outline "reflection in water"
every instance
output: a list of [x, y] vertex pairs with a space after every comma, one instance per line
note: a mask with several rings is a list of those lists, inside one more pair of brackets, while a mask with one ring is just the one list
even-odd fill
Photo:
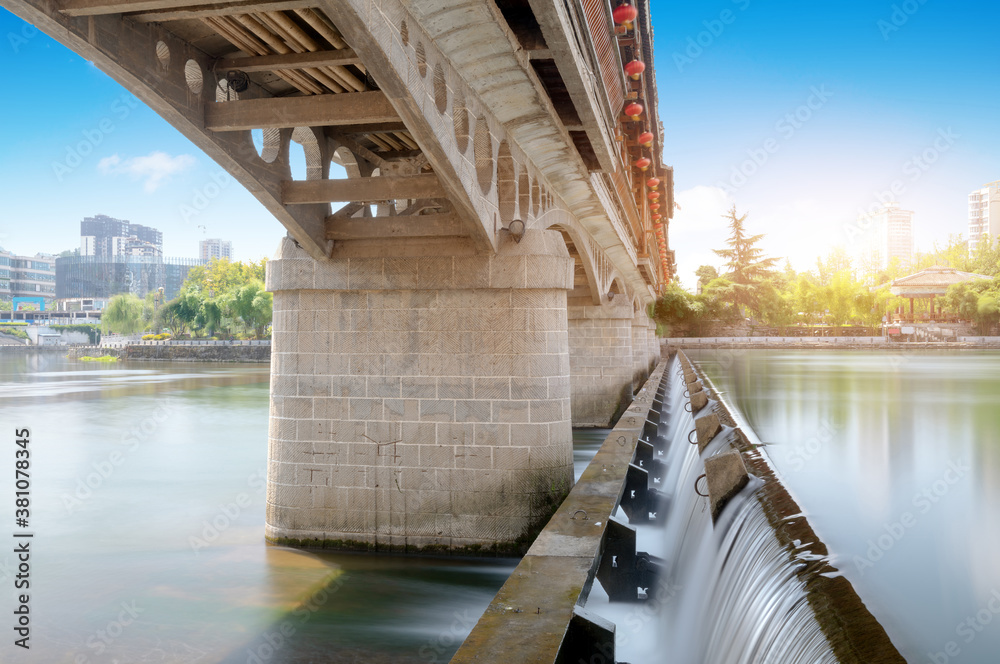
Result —
[[833, 553], [833, 561], [849, 579], [909, 662], [995, 662], [1000, 644], [1000, 518], [1000, 354], [989, 352], [931, 352], [911, 354], [823, 351], [698, 351], [689, 353], [760, 439], [782, 478]]
[[[31, 526], [36, 533], [32, 563], [32, 648], [24, 654], [5, 646], [0, 661], [62, 664], [96, 662], [306, 663], [311, 662], [446, 662], [515, 566], [513, 559], [462, 560], [312, 553], [264, 545], [264, 485], [267, 445], [268, 367], [263, 365], [142, 363], [98, 366], [40, 354], [0, 357], [0, 419], [6, 429], [30, 427], [33, 476]], [[12, 501], [0, 501], [0, 521], [13, 523]], [[0, 553], [0, 577], [15, 563], [12, 553]]]

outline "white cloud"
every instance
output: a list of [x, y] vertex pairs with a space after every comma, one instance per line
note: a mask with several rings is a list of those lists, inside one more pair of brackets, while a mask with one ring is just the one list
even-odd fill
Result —
[[143, 189], [148, 193], [155, 191], [173, 175], [181, 172], [193, 166], [197, 162], [193, 156], [185, 154], [174, 156], [158, 151], [154, 151], [147, 155], [123, 160], [117, 153], [99, 160], [97, 168], [99, 172], [104, 175], [126, 174], [134, 180], [143, 180]]

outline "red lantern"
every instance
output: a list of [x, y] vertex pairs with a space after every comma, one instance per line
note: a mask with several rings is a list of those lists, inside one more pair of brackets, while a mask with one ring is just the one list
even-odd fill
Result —
[[624, 65], [625, 73], [630, 76], [634, 80], [638, 80], [645, 69], [645, 63], [639, 60], [632, 60]]
[[653, 211], [655, 211], [659, 209], [661, 204], [657, 203], [653, 203], [649, 205], [649, 209]]
[[632, 29], [632, 21], [634, 21], [638, 14], [638, 10], [626, 1], [615, 8], [612, 15], [615, 23], [624, 25], [626, 29]]
[[658, 222], [653, 224], [654, 228], [658, 234], [662, 233], [663, 229], [663, 224]]
[[646, 171], [648, 169], [652, 162], [649, 158], [645, 157], [641, 157], [635, 161], [635, 166], [642, 171]]
[[648, 198], [653, 201], [657, 200], [660, 196], [659, 192], [653, 191], [648, 194]]
[[652, 215], [652, 219], [655, 221], [657, 221], [662, 218], [662, 214], [657, 213]]
[[646, 180], [646, 184], [648, 188], [654, 189], [658, 188], [660, 181], [659, 179], [654, 177], [655, 178], [650, 178]]
[[640, 104], [636, 102], [632, 102], [625, 107], [624, 111], [626, 115], [630, 117], [634, 121], [638, 121], [640, 117], [644, 111], [644, 107]]
[[638, 136], [638, 143], [645, 147], [651, 147], [655, 137], [651, 132], [644, 132]]

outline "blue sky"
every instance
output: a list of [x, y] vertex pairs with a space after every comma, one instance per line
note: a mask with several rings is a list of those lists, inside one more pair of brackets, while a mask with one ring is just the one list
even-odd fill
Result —
[[[749, 214], [750, 230], [766, 233], [765, 248], [773, 255], [788, 256], [799, 270], [813, 267], [817, 256], [854, 239], [846, 229], [895, 182], [902, 207], [913, 210], [918, 250], [966, 230], [966, 196], [971, 190], [1000, 177], [1000, 41], [996, 37], [1000, 6], [991, 2], [926, 2], [712, 0], [687, 3], [654, 1], [656, 68], [667, 163], [675, 167], [679, 209], [669, 232], [686, 283], [699, 264], [719, 262], [710, 249], [722, 246], [726, 234], [721, 215], [732, 203]], [[7, 130], [0, 158], [4, 203], [0, 224], [0, 246], [22, 253], [55, 252], [79, 245], [79, 220], [100, 212], [161, 228], [168, 256], [194, 256], [200, 237], [232, 239], [238, 259], [270, 255], [284, 230], [240, 185], [214, 186], [220, 169], [185, 138], [92, 65], [0, 9], [0, 62], [4, 65], [6, 89], [17, 94], [0, 108], [0, 119]]]
[[710, 249], [722, 246], [726, 233], [719, 215], [734, 202], [740, 212], [748, 211], [750, 230], [767, 234], [763, 245], [773, 255], [790, 257], [796, 269], [809, 269], [836, 244], [851, 249], [858, 210], [870, 208], [895, 183], [900, 206], [914, 211], [914, 237], [918, 251], [946, 241], [949, 234], [967, 233], [967, 193], [1000, 177], [1000, 43], [996, 36], [1000, 5], [992, 2], [908, 1], [766, 2], [755, 0], [718, 0], [693, 3], [655, 3], [656, 65], [667, 162], [675, 166], [676, 190], [681, 205], [669, 232], [685, 283], [699, 264], [720, 264]]

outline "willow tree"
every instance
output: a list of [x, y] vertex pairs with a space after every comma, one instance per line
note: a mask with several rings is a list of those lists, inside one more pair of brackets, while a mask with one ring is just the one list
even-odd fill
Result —
[[720, 257], [726, 259], [728, 272], [724, 277], [732, 283], [732, 288], [728, 290], [728, 299], [745, 316], [747, 311], [757, 313], [762, 284], [772, 277], [778, 259], [766, 257], [758, 244], [765, 234], [749, 235], [744, 226], [747, 215], [738, 216], [735, 205], [723, 216], [729, 223], [730, 235], [726, 242], [729, 248], [712, 250]]
[[103, 332], [107, 333], [109, 330], [115, 333], [124, 334], [134, 334], [144, 329], [145, 325], [143, 318], [144, 302], [132, 293], [124, 293], [113, 296], [102, 313], [101, 319]]

